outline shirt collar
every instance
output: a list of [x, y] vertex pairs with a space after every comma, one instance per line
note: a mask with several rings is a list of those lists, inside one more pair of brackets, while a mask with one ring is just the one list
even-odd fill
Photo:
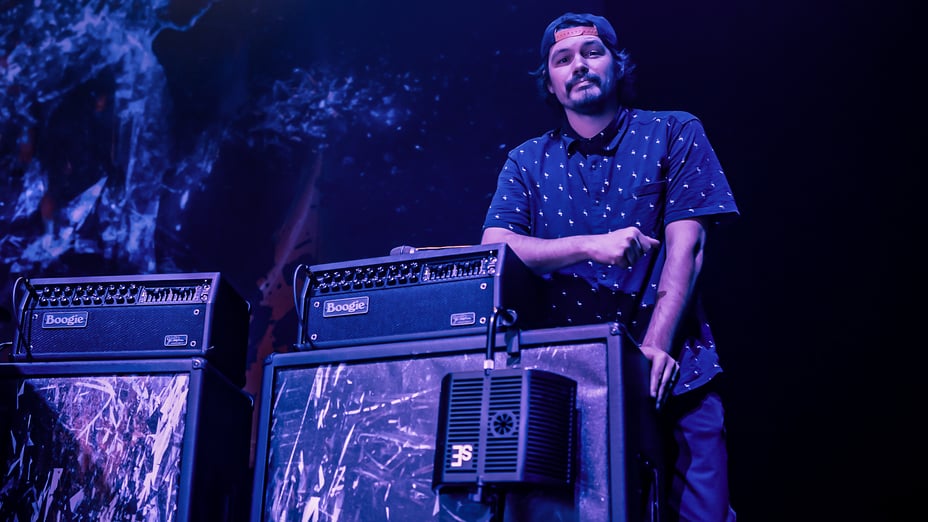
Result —
[[569, 156], [578, 151], [585, 156], [592, 154], [605, 155], [614, 154], [619, 142], [620, 135], [624, 134], [623, 130], [627, 127], [628, 109], [622, 106], [617, 112], [615, 118], [598, 134], [590, 138], [584, 138], [577, 134], [569, 124], [565, 117], [560, 127], [554, 133], [564, 138]]

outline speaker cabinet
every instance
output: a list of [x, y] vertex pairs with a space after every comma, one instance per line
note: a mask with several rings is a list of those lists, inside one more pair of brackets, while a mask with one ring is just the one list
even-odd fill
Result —
[[3, 473], [0, 477], [0, 520], [189, 521], [245, 521], [249, 507], [251, 486], [250, 454], [253, 399], [201, 358], [161, 360], [0, 363], [0, 457]]
[[[478, 520], [491, 511], [504, 513], [504, 520], [635, 521], [652, 519], [660, 458], [653, 401], [647, 394], [648, 363], [635, 347], [625, 348], [611, 324], [497, 333], [489, 350], [487, 335], [362, 345], [342, 348], [273, 354], [266, 359], [260, 396], [251, 520], [271, 522], [314, 520], [384, 521], [393, 520]], [[502, 508], [476, 501], [465, 483], [459, 491], [433, 484], [443, 379], [451, 373], [483, 370], [488, 352], [492, 352], [495, 371], [541, 369], [576, 382], [577, 464], [570, 489], [553, 493], [545, 488], [500, 490]]]

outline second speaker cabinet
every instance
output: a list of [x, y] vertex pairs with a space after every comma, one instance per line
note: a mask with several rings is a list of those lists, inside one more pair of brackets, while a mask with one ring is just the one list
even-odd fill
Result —
[[0, 364], [0, 463], [4, 472], [0, 479], [0, 520], [91, 520], [104, 522], [131, 520], [174, 522], [246, 520], [251, 488], [250, 452], [253, 399], [202, 358], [118, 361], [38, 362]]

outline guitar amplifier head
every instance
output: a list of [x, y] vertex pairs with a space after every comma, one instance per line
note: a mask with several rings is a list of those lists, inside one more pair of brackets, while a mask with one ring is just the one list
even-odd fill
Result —
[[301, 350], [479, 334], [487, 333], [495, 313], [500, 310], [512, 315], [509, 324], [499, 323], [499, 331], [512, 326], [522, 329], [537, 327], [539, 299], [539, 279], [505, 243], [496, 244], [417, 250], [411, 253], [312, 266], [305, 271], [296, 305], [300, 320], [296, 349]]
[[10, 358], [12, 362], [197, 357], [203, 357], [234, 383], [244, 387], [250, 312], [248, 303], [216, 272], [195, 273], [42, 278], [18, 280], [14, 307], [17, 324]]

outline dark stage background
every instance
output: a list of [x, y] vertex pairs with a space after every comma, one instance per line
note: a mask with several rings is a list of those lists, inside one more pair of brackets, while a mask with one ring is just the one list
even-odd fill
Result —
[[[506, 150], [552, 126], [553, 118], [535, 94], [528, 72], [537, 66], [540, 33], [551, 19], [567, 10], [600, 12], [613, 19], [621, 41], [638, 64], [638, 106], [687, 110], [702, 118], [742, 208], [742, 219], [711, 236], [703, 282], [726, 370], [733, 500], [743, 520], [899, 520], [927, 487], [915, 389], [923, 373], [909, 327], [919, 300], [907, 270], [917, 248], [903, 229], [924, 170], [919, 160], [915, 71], [925, 64], [914, 48], [914, 2], [744, 2], [471, 1], [452, 4], [430, 1], [203, 0], [0, 2], [0, 258], [2, 341], [12, 340], [11, 288], [16, 277], [220, 271], [252, 305], [248, 391], [257, 391], [263, 357], [295, 341], [296, 327], [291, 281], [295, 266], [382, 256], [395, 246], [474, 245]], [[915, 307], [897, 305], [904, 287]]]

